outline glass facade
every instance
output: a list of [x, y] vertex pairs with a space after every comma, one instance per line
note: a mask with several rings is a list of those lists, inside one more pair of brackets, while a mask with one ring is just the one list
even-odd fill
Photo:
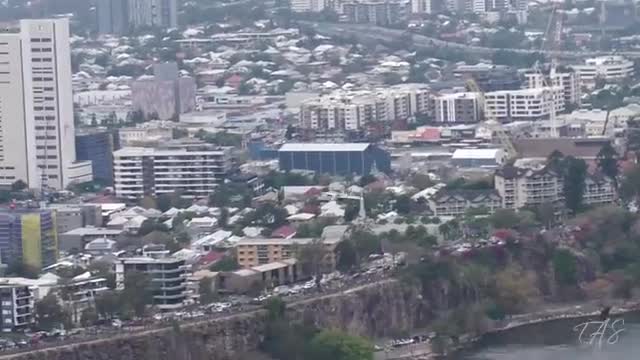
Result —
[[112, 133], [105, 131], [101, 132], [80, 135], [76, 135], [76, 156], [78, 160], [88, 160], [92, 161], [93, 178], [107, 185], [113, 185], [113, 156], [114, 146]]

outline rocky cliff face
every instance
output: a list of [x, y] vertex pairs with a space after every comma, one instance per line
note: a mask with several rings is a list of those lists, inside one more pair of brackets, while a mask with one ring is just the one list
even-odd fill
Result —
[[[117, 338], [107, 339], [2, 357], [0, 359], [25, 360], [227, 360], [238, 359], [240, 354], [255, 350], [260, 342], [264, 326], [264, 314], [261, 310], [251, 313], [238, 315], [206, 322], [171, 327]], [[418, 290], [404, 285], [396, 281], [388, 280], [339, 293], [297, 303], [289, 307], [288, 314], [292, 320], [310, 322], [322, 327], [343, 329], [351, 333], [366, 336], [379, 336], [390, 335], [397, 331], [413, 329], [422, 325], [428, 320], [428, 311]]]

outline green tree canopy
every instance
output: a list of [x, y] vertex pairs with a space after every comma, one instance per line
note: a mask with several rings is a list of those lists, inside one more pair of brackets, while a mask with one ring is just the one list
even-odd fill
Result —
[[334, 330], [324, 330], [317, 334], [312, 340], [310, 344], [310, 360], [325, 360], [329, 359], [338, 360], [373, 360], [373, 347], [369, 342], [362, 338]]

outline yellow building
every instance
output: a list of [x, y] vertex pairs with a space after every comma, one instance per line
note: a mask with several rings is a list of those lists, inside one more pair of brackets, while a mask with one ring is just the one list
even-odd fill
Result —
[[17, 264], [26, 266], [33, 271], [37, 271], [56, 262], [59, 254], [55, 212], [48, 210], [19, 209], [0, 213], [0, 255], [4, 264]]

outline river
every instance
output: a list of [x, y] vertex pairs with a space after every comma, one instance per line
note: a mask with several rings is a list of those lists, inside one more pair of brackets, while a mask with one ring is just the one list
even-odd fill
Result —
[[640, 313], [634, 313], [621, 316], [610, 319], [605, 333], [602, 337], [594, 336], [594, 341], [589, 345], [590, 336], [598, 331], [598, 324], [589, 325], [583, 333], [580, 341], [580, 329], [574, 330], [575, 326], [588, 320], [561, 320], [517, 328], [501, 333], [487, 335], [472, 349], [464, 353], [452, 357], [457, 360], [599, 360], [627, 360], [637, 358], [640, 353]]

